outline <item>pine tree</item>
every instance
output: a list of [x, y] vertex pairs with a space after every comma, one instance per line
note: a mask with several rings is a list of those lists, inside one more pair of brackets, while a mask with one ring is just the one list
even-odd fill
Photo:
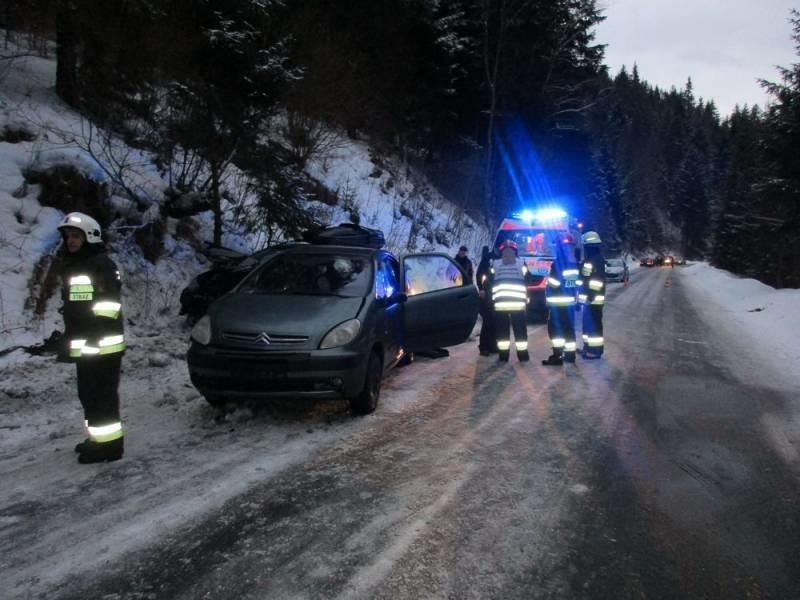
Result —
[[[779, 287], [789, 286], [800, 287], [800, 181], [800, 158], [796, 150], [800, 145], [800, 62], [786, 68], [779, 68], [782, 83], [763, 82], [764, 87], [775, 99], [775, 103], [769, 107], [766, 118], [765, 150], [770, 169], [769, 177], [760, 182], [761, 191], [764, 197], [764, 211], [758, 216], [769, 229], [772, 234], [770, 247], [774, 250], [767, 274], [770, 281]], [[797, 55], [800, 56], [800, 12], [793, 9], [790, 20], [793, 26], [793, 38]]]

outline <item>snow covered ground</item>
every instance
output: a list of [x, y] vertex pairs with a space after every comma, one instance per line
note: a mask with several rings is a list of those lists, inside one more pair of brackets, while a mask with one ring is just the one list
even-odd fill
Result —
[[[17, 544], [14, 553], [0, 557], [0, 569], [14, 573], [10, 597], [25, 597], [36, 590], [46, 591], [70, 574], [101, 568], [126, 552], [142, 548], [203, 518], [252, 486], [261, 485], [292, 469], [299, 469], [316, 455], [346, 448], [380, 424], [406, 416], [440, 400], [433, 392], [446, 378], [474, 376], [475, 340], [451, 350], [451, 358], [420, 362], [394, 372], [385, 380], [381, 403], [375, 414], [357, 420], [349, 415], [345, 402], [287, 403], [229, 406], [225, 411], [209, 407], [190, 384], [184, 359], [189, 327], [174, 321], [169, 327], [142, 328], [124, 357], [121, 387], [122, 412], [128, 432], [125, 457], [119, 463], [79, 466], [71, 449], [83, 437], [73, 364], [57, 363], [53, 357], [29, 357], [22, 349], [0, 359], [0, 480], [7, 483], [0, 492], [0, 532], [16, 530], [28, 519], [43, 519], [60, 524], [40, 538]], [[791, 337], [800, 324], [796, 311], [800, 290], [777, 291], [701, 264], [672, 269], [668, 276], [687, 286], [710, 327], [754, 350], [754, 366], [762, 365], [776, 339], [782, 347], [774, 362], [775, 374], [767, 364], [763, 376], [782, 388], [793, 384], [800, 345]], [[532, 340], [544, 337], [542, 326], [528, 328]], [[794, 448], [780, 439], [771, 441], [788, 453]], [[95, 535], [98, 526], [116, 541], [109, 546], [108, 537]], [[771, 423], [768, 431], [782, 431], [782, 423]], [[84, 522], [76, 515], [93, 515]]]
[[752, 354], [766, 371], [775, 370], [780, 380], [789, 379], [800, 390], [800, 289], [777, 290], [753, 279], [744, 279], [713, 267], [706, 263], [699, 263], [677, 268], [681, 272], [682, 282], [692, 290], [690, 296], [696, 309], [707, 318], [709, 327], [731, 331], [741, 348], [752, 348]]

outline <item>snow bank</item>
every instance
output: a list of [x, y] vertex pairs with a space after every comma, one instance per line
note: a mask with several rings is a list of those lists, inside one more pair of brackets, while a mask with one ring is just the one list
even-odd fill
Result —
[[743, 346], [747, 344], [754, 344], [754, 353], [771, 357], [770, 363], [790, 377], [800, 386], [800, 373], [797, 368], [800, 358], [800, 302], [800, 289], [777, 290], [753, 279], [745, 279], [715, 268], [706, 263], [699, 263], [681, 268], [682, 280], [693, 291], [689, 296], [714, 325], [735, 331]]

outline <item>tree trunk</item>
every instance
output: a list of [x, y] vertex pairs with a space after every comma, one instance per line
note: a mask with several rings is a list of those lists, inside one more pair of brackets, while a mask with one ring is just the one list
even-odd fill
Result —
[[502, 10], [505, 6], [505, 2], [501, 2], [501, 12], [498, 33], [494, 48], [492, 48], [491, 29], [491, 5], [488, 1], [484, 6], [484, 72], [489, 92], [488, 120], [486, 134], [486, 149], [484, 170], [483, 208], [490, 222], [494, 222], [494, 202], [493, 183], [494, 161], [494, 123], [497, 109], [498, 85], [498, 75], [504, 40], [503, 41], [504, 27]]
[[79, 98], [77, 76], [77, 49], [78, 39], [75, 9], [71, 2], [67, 0], [62, 0], [57, 3], [56, 12], [56, 56], [57, 60], [56, 79], [56, 94], [70, 106], [77, 106]]
[[220, 184], [219, 175], [219, 165], [212, 161], [210, 165], [211, 170], [212, 190], [212, 208], [214, 215], [214, 222], [213, 243], [218, 246], [221, 246], [222, 226], [222, 216], [221, 197], [219, 188]]

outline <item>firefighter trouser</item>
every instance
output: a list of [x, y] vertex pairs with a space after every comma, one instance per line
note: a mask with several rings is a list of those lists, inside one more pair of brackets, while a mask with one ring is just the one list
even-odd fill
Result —
[[604, 344], [603, 329], [603, 305], [588, 304], [583, 306], [583, 327], [582, 334], [584, 345], [584, 350], [594, 354], [599, 355], [603, 353]]
[[113, 441], [122, 437], [120, 410], [120, 405], [118, 393], [122, 353], [111, 354], [77, 359], [77, 370], [78, 394], [83, 408], [90, 439], [99, 442]]
[[527, 356], [528, 348], [525, 308], [521, 310], [513, 311], [495, 311], [495, 332], [498, 351], [501, 358], [509, 356], [510, 352], [511, 340], [510, 331], [513, 327], [514, 339], [514, 345], [516, 349], [518, 357], [523, 356]]
[[484, 352], [495, 352], [497, 349], [497, 345], [495, 333], [495, 322], [496, 316], [491, 303], [485, 300], [481, 300], [479, 307], [479, 312], [482, 318], [482, 322], [479, 340], [479, 351]]
[[574, 322], [574, 308], [571, 304], [567, 306], [550, 306], [548, 314], [548, 333], [554, 356], [561, 356], [563, 352], [575, 354], [577, 347]]

